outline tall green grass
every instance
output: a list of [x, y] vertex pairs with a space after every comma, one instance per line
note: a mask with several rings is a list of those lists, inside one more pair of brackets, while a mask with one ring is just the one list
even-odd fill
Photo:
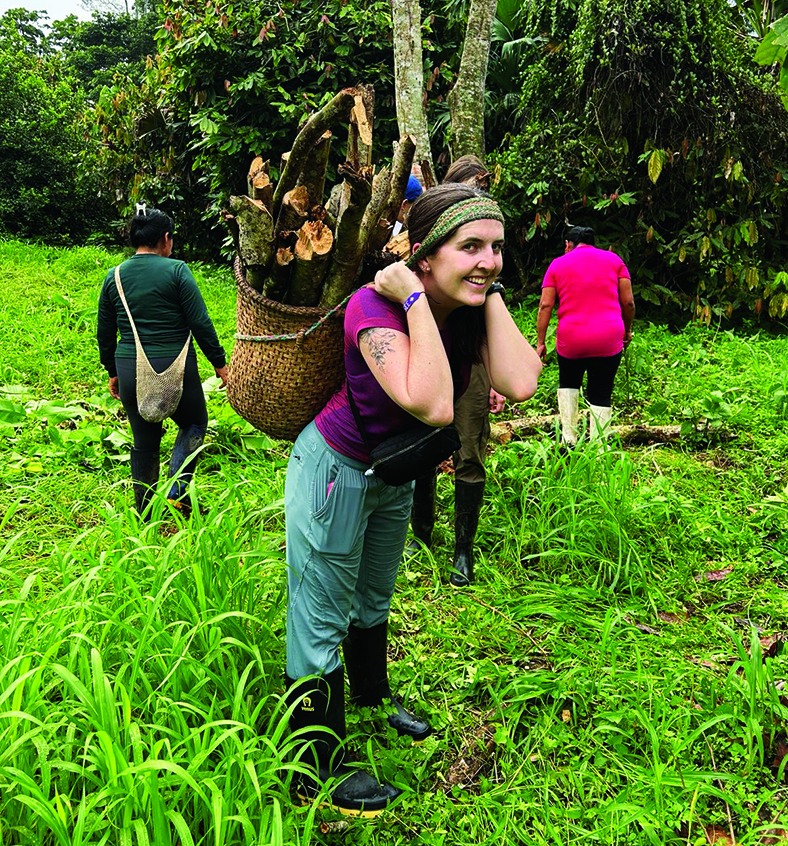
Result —
[[[772, 638], [784, 632], [788, 609], [786, 433], [786, 338], [690, 326], [681, 335], [643, 323], [617, 382], [614, 404], [624, 418], [656, 424], [688, 423], [683, 443], [600, 452], [585, 443], [567, 456], [546, 436], [494, 449], [479, 536], [478, 582], [469, 590], [453, 591], [447, 584], [453, 539], [451, 478], [441, 475], [435, 549], [403, 562], [393, 609], [390, 674], [395, 687], [438, 731], [418, 748], [384, 729], [373, 711], [348, 708], [348, 725], [358, 757], [405, 791], [395, 807], [373, 822], [350, 821], [348, 830], [320, 830], [335, 818], [315, 806], [295, 808], [289, 789], [296, 763], [283, 698], [285, 575], [282, 495], [288, 446], [256, 433], [230, 410], [209, 379], [210, 433], [190, 495], [196, 508], [189, 523], [167, 505], [163, 481], [148, 525], [131, 511], [126, 424], [107, 392], [92, 341], [95, 303], [105, 270], [118, 259], [94, 248], [61, 250], [0, 242], [0, 342], [7, 354], [0, 369], [0, 844], [53, 844], [331, 844], [698, 844], [732, 825], [739, 845], [761, 844], [768, 829], [780, 828], [788, 795], [785, 781], [788, 659]], [[196, 267], [196, 275], [223, 341], [232, 346], [234, 290], [228, 270]], [[534, 401], [510, 414], [555, 411], [556, 370], [549, 363]], [[529, 305], [516, 315], [531, 334], [535, 310]], [[708, 411], [717, 415], [714, 430], [704, 424]]]

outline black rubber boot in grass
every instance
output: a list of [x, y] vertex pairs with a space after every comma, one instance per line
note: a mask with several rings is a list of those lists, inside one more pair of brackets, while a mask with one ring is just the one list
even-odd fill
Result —
[[436, 482], [437, 478], [436, 472], [432, 471], [427, 475], [416, 479], [411, 512], [411, 528], [413, 537], [406, 546], [406, 553], [412, 555], [417, 554], [423, 546], [430, 550], [435, 519]]
[[159, 479], [160, 459], [158, 451], [145, 451], [132, 448], [130, 452], [130, 466], [133, 483], [135, 506], [141, 518], [145, 521], [149, 520], [148, 508]]
[[299, 760], [314, 770], [317, 779], [300, 773], [296, 785], [296, 793], [301, 801], [309, 802], [319, 794], [321, 784], [331, 779], [342, 779], [331, 792], [327, 805], [343, 814], [370, 817], [376, 816], [400, 795], [401, 791], [388, 784], [378, 782], [374, 777], [365, 771], [346, 765], [343, 744], [345, 737], [344, 669], [340, 667], [321, 678], [307, 678], [297, 682], [286, 676], [288, 686], [287, 705], [297, 704], [290, 719], [291, 731], [305, 730], [300, 736], [302, 744]]
[[465, 587], [474, 581], [474, 554], [473, 547], [478, 525], [485, 487], [485, 483], [469, 483], [458, 481], [455, 484], [455, 547], [453, 563], [454, 572], [450, 575], [450, 583], [456, 587]]
[[388, 622], [363, 630], [351, 624], [343, 647], [352, 701], [359, 706], [373, 707], [384, 706], [388, 712], [387, 721], [401, 736], [410, 736], [414, 742], [421, 742], [433, 732], [428, 722], [407, 711], [393, 694], [389, 686], [387, 663]]

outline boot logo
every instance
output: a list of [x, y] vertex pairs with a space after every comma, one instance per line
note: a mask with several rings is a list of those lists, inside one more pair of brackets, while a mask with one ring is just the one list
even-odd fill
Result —
[[311, 697], [305, 696], [302, 700], [302, 708], [304, 711], [313, 712], [314, 710], [312, 703]]

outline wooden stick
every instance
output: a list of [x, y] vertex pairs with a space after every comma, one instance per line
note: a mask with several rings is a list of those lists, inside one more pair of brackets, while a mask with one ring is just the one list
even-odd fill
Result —
[[312, 154], [307, 160], [297, 182], [297, 186], [304, 186], [308, 192], [310, 206], [322, 206], [325, 187], [326, 175], [331, 143], [332, 133], [327, 130], [318, 140], [313, 147]]
[[[554, 431], [560, 420], [556, 415], [530, 418], [519, 418], [501, 422], [492, 422], [490, 441], [504, 445], [513, 440]], [[655, 443], [671, 443], [681, 439], [681, 427], [677, 425], [656, 426], [634, 425], [618, 425], [609, 427], [609, 431], [617, 436], [621, 442], [634, 445], [645, 445]], [[714, 437], [723, 440], [733, 440], [735, 435], [722, 431], [714, 431]]]
[[317, 221], [307, 221], [298, 232], [298, 239], [295, 246], [295, 264], [290, 283], [288, 302], [304, 306], [316, 305], [320, 297], [324, 275], [329, 262], [334, 240], [332, 232], [324, 223]]
[[342, 164], [339, 170], [350, 190], [349, 201], [336, 227], [333, 260], [325, 282], [324, 290], [320, 300], [320, 307], [331, 308], [343, 300], [354, 288], [363, 257], [363, 246], [361, 228], [364, 213], [372, 195], [372, 169], [366, 168], [359, 173], [347, 164]]

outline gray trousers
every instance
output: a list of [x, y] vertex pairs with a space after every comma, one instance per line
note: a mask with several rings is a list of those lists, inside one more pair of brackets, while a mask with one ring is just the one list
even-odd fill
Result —
[[285, 489], [286, 539], [288, 574], [287, 645], [287, 673], [293, 680], [311, 674], [328, 674], [340, 666], [339, 648], [351, 622], [360, 628], [375, 627], [388, 619], [397, 573], [403, 553], [412, 503], [413, 483], [396, 488], [363, 474], [369, 465], [344, 456], [328, 446], [313, 422], [302, 431], [293, 447], [288, 466]]

